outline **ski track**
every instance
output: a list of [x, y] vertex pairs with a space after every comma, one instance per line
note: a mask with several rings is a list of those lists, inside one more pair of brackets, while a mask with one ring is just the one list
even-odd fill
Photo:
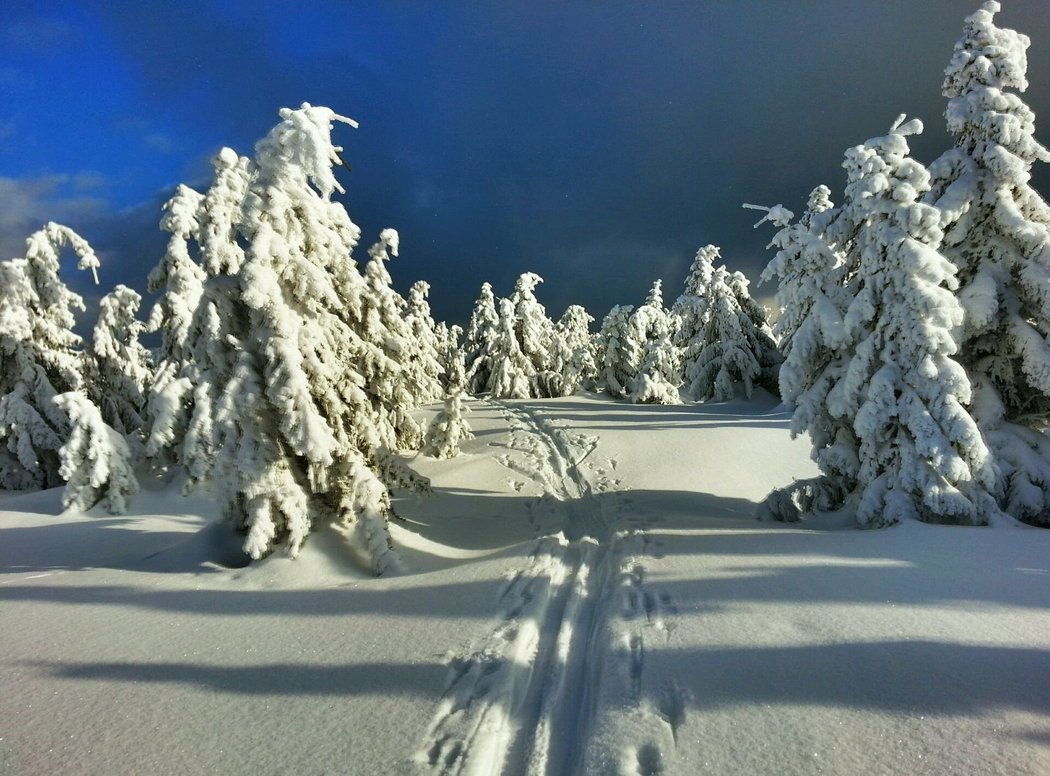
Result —
[[[624, 702], [661, 721], [667, 732], [665, 746], [648, 739], [626, 742], [636, 764], [631, 770], [644, 776], [663, 773], [666, 743], [677, 744], [677, 731], [685, 717], [685, 698], [674, 686], [663, 689], [653, 701], [643, 697], [646, 645], [670, 643], [677, 611], [671, 596], [647, 584], [644, 558], [661, 556], [661, 544], [643, 530], [653, 522], [627, 513], [632, 501], [617, 489], [616, 461], [590, 462], [599, 439], [564, 429], [523, 403], [488, 400], [501, 410], [510, 428], [509, 451], [496, 459], [515, 476], [507, 481], [520, 493], [531, 481], [543, 494], [526, 502], [527, 517], [538, 537], [524, 566], [511, 574], [500, 592], [496, 625], [467, 656], [450, 656], [446, 689], [416, 760], [423, 771], [444, 776], [565, 776], [582, 773], [603, 682], [620, 681]], [[584, 465], [593, 474], [593, 482], [583, 474]]]

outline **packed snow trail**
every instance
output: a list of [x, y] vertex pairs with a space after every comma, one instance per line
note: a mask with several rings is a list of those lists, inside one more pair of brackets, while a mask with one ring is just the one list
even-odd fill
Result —
[[[602, 684], [621, 676], [626, 686], [623, 695], [632, 704], [641, 705], [646, 631], [655, 630], [669, 640], [672, 627], [667, 618], [676, 612], [671, 598], [647, 587], [641, 557], [650, 551], [650, 537], [639, 529], [621, 530], [628, 504], [603, 466], [587, 465], [596, 476], [593, 485], [582, 466], [597, 448], [599, 439], [565, 430], [524, 404], [490, 400], [501, 411], [510, 428], [509, 452], [496, 458], [509, 470], [534, 482], [544, 493], [529, 505], [553, 507], [561, 530], [538, 537], [526, 565], [511, 574], [499, 597], [498, 624], [467, 657], [452, 656], [446, 690], [416, 761], [431, 772], [451, 776], [557, 776], [584, 772], [589, 736], [598, 712], [598, 696]], [[648, 740], [637, 745], [639, 772], [658, 773], [659, 748]], [[533, 518], [533, 525], [539, 533], [542, 525]], [[511, 481], [520, 490], [526, 483]], [[680, 720], [671, 723], [673, 734]]]

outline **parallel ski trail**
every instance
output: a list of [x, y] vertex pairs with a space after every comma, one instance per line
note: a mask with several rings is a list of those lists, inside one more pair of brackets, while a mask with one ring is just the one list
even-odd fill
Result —
[[[467, 658], [452, 657], [446, 691], [429, 730], [426, 743], [415, 759], [429, 772], [446, 776], [569, 776], [583, 771], [587, 744], [598, 710], [598, 695], [610, 656], [629, 655], [628, 675], [634, 698], [639, 698], [645, 653], [641, 617], [670, 637], [662, 599], [644, 587], [644, 573], [636, 555], [647, 550], [649, 541], [642, 531], [618, 531], [625, 503], [615, 493], [616, 484], [601, 467], [590, 466], [598, 477], [595, 485], [585, 476], [580, 466], [596, 450], [598, 439], [562, 429], [524, 405], [491, 400], [504, 413], [511, 430], [508, 453], [496, 459], [509, 470], [538, 484], [544, 494], [529, 504], [531, 517], [534, 505], [554, 503], [560, 513], [562, 531], [539, 537], [528, 562], [509, 579], [500, 598], [499, 624]], [[626, 652], [612, 634], [623, 633], [626, 622]]]

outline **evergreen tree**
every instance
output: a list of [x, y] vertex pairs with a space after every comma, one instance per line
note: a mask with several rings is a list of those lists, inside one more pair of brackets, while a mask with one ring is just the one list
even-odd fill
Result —
[[409, 290], [405, 316], [411, 348], [406, 365], [414, 391], [415, 404], [420, 405], [436, 401], [442, 394], [441, 377], [444, 371], [441, 362], [441, 343], [428, 301], [430, 284], [421, 280], [414, 283]]
[[1034, 163], [1050, 161], [1050, 151], [1035, 139], [1034, 113], [1017, 94], [1026, 90], [1028, 36], [994, 25], [1000, 3], [989, 0], [965, 21], [964, 31], [945, 73], [943, 92], [949, 99], [945, 118], [956, 145], [931, 165], [932, 184], [925, 200], [939, 207], [944, 235], [943, 253], [957, 266], [963, 315], [959, 360], [966, 369], [975, 390], [973, 410], [1005, 477], [1004, 506], [1015, 516], [1038, 524], [1050, 525], [1050, 480], [1047, 476], [1046, 444], [1040, 433], [1050, 425], [1050, 208], [1029, 182]]
[[[168, 254], [178, 253], [178, 233], [194, 240], [186, 254], [199, 254], [204, 281], [181, 345], [176, 337], [172, 337], [172, 353], [161, 361], [150, 404], [151, 426], [146, 452], [161, 459], [169, 449], [174, 460], [180, 462], [187, 476], [187, 488], [211, 479], [220, 443], [218, 426], [214, 421], [217, 406], [233, 373], [238, 344], [246, 335], [246, 324], [236, 307], [239, 291], [237, 276], [244, 263], [248, 228], [244, 220], [244, 204], [254, 172], [253, 161], [225, 147], [211, 160], [215, 172], [212, 184], [201, 201], [186, 192], [184, 200], [169, 207], [171, 235]], [[180, 297], [179, 287], [185, 282], [187, 305], [194, 295], [192, 274], [183, 263], [177, 265], [183, 272], [162, 272], [168, 256], [154, 272], [167, 278], [165, 297]], [[166, 384], [160, 382], [165, 364], [179, 365]], [[191, 217], [188, 210], [197, 200], [197, 212]], [[189, 227], [196, 222], [196, 232]]]
[[[840, 490], [855, 500], [858, 523], [872, 528], [911, 517], [934, 522], [984, 523], [999, 515], [994, 499], [995, 470], [979, 430], [965, 408], [972, 398], [964, 370], [952, 358], [957, 348], [953, 335], [964, 315], [952, 292], [956, 286], [954, 266], [937, 251], [942, 237], [937, 210], [916, 200], [928, 187], [929, 173], [909, 156], [906, 137], [922, 130], [917, 120], [904, 124], [902, 115], [887, 134], [848, 151], [846, 161], [850, 181], [836, 234], [852, 234], [851, 241], [837, 244], [851, 273], [844, 278], [848, 301], [842, 320], [842, 335], [819, 382], [809, 390], [808, 403], [819, 401], [830, 418], [853, 425], [853, 441], [841, 435], [830, 441], [826, 429], [816, 429], [814, 457]], [[809, 499], [790, 489], [771, 497], [770, 511], [785, 517]], [[806, 417], [806, 405], [798, 406], [795, 418]], [[822, 465], [829, 457], [840, 463], [833, 469]], [[830, 444], [836, 451], [816, 447]]]
[[75, 310], [84, 310], [83, 299], [64, 284], [58, 276], [60, 251], [68, 246], [78, 257], [78, 268], [91, 270], [97, 281], [98, 260], [88, 243], [69, 228], [51, 222], [28, 238], [25, 257], [0, 262], [0, 443], [0, 488], [19, 489], [56, 486], [60, 481], [59, 449], [72, 432], [68, 417], [53, 400], [58, 394], [83, 388], [81, 338], [73, 332]]
[[364, 272], [365, 290], [361, 298], [362, 311], [359, 325], [363, 346], [360, 352], [359, 367], [364, 378], [363, 386], [372, 408], [370, 433], [377, 434], [367, 442], [370, 449], [418, 449], [422, 441], [422, 430], [410, 412], [418, 405], [418, 398], [430, 388], [421, 383], [422, 376], [407, 367], [413, 348], [409, 326], [405, 317], [406, 301], [393, 289], [387, 263], [399, 254], [399, 235], [394, 229], [385, 229], [369, 250], [369, 259]]
[[162, 337], [156, 367], [147, 391], [146, 422], [147, 429], [146, 454], [156, 459], [176, 456], [175, 440], [184, 438], [189, 418], [190, 403], [184, 398], [193, 391], [189, 377], [180, 377], [193, 361], [189, 346], [190, 330], [202, 293], [206, 274], [190, 251], [201, 243], [198, 219], [205, 199], [203, 195], [183, 185], [179, 185], [174, 196], [165, 204], [161, 227], [171, 234], [165, 255], [148, 277], [148, 288], [151, 293], [163, 292], [152, 309], [146, 328], [148, 332], [160, 332]]
[[461, 346], [461, 342], [463, 338], [463, 328], [458, 325], [449, 325], [443, 321], [437, 323], [435, 329], [437, 344], [438, 361], [442, 369], [441, 385], [446, 389], [453, 384], [463, 387], [465, 383], [463, 376], [455, 377], [450, 372], [456, 368], [463, 368], [463, 352]]
[[669, 311], [665, 309], [662, 296], [662, 281], [655, 280], [644, 304], [634, 311], [630, 319], [629, 330], [636, 333], [631, 341], [642, 340], [641, 360], [631, 381], [630, 399], [636, 403], [680, 404], [678, 351], [672, 341], [674, 325]]
[[[761, 284], [775, 279], [779, 280], [776, 300], [780, 313], [773, 328], [773, 333], [784, 356], [784, 369], [788, 367], [794, 347], [794, 339], [797, 332], [806, 325], [813, 327], [822, 309], [845, 307], [838, 298], [833, 302], [827, 298], [827, 279], [838, 263], [837, 257], [824, 240], [822, 235], [823, 225], [819, 216], [833, 209], [828, 187], [820, 185], [810, 193], [805, 213], [797, 223], [791, 224], [794, 214], [779, 204], [769, 209], [745, 204], [748, 208], [766, 210], [766, 215], [755, 224], [756, 228], [767, 221], [779, 228], [767, 248], [777, 248], [777, 253], [760, 277]], [[804, 340], [809, 337], [809, 333], [801, 335]], [[781, 381], [785, 375], [781, 369]]]
[[101, 300], [98, 320], [94, 328], [92, 341], [86, 354], [86, 394], [100, 410], [103, 421], [127, 438], [143, 428], [147, 389], [152, 377], [152, 357], [148, 349], [139, 342], [139, 335], [145, 325], [136, 318], [141, 302], [141, 295], [129, 288], [119, 285]]
[[567, 396], [574, 394], [584, 383], [594, 379], [597, 371], [595, 366], [589, 324], [594, 320], [581, 305], [570, 305], [556, 324], [553, 342], [551, 371], [558, 377], [553, 395]]
[[780, 366], [783, 360], [777, 341], [768, 321], [767, 311], [749, 295], [749, 281], [743, 273], [736, 271], [728, 275], [727, 282], [734, 295], [737, 304], [748, 320], [744, 325], [753, 344], [753, 351], [760, 368], [757, 384], [775, 395], [779, 394], [778, 380]]
[[[856, 238], [868, 221], [867, 210], [850, 201], [833, 208], [826, 194], [818, 188], [810, 196], [809, 220], [792, 235], [781, 230], [775, 238], [775, 245], [785, 244], [766, 270], [787, 280], [777, 299], [784, 299], [786, 359], [780, 370], [781, 397], [792, 409], [791, 436], [809, 433], [813, 458], [823, 474], [773, 494], [764, 504], [763, 511], [776, 519], [792, 521], [815, 509], [826, 510], [840, 508], [849, 494], [856, 490], [860, 464], [856, 453], [860, 444], [851, 416], [831, 413], [827, 395], [844, 376], [848, 363], [849, 333], [844, 322], [847, 307], [860, 290], [857, 262], [860, 254], [855, 248]], [[854, 149], [848, 150], [842, 166], [847, 171], [847, 191], [860, 191], [866, 171]]]
[[455, 380], [450, 386], [444, 400], [444, 406], [435, 417], [427, 429], [422, 450], [424, 454], [440, 459], [455, 457], [460, 454], [460, 442], [474, 438], [465, 416], [471, 411], [465, 404], [462, 380], [465, 374], [462, 353], [454, 359], [450, 372], [455, 376]]
[[762, 368], [759, 357], [764, 345], [760, 332], [740, 305], [732, 284], [730, 274], [723, 265], [714, 270], [706, 292], [706, 303], [703, 324], [689, 344], [687, 354], [696, 353], [696, 357], [688, 363], [685, 373], [687, 395], [697, 401], [723, 401], [735, 397], [735, 384], [742, 384], [745, 394], [750, 398], [755, 382], [762, 377]]
[[462, 389], [454, 388], [445, 396], [443, 409], [435, 416], [427, 431], [422, 451], [426, 455], [440, 459], [445, 459], [458, 456], [461, 452], [460, 442], [474, 438], [465, 416], [470, 411], [464, 402]]
[[633, 307], [629, 305], [613, 307], [603, 320], [600, 330], [597, 336], [596, 357], [598, 371], [595, 381], [595, 388], [617, 398], [624, 398], [629, 395], [631, 383], [635, 375], [628, 363], [626, 351], [633, 349], [628, 342], [631, 330], [630, 321]]
[[688, 376], [699, 357], [705, 343], [702, 333], [706, 324], [709, 304], [710, 287], [714, 273], [714, 261], [720, 257], [720, 249], [715, 245], [706, 245], [698, 251], [691, 266], [683, 292], [676, 301], [672, 309], [677, 325], [675, 343], [681, 354], [681, 371], [687, 382], [692, 380]]
[[836, 509], [855, 484], [857, 439], [850, 420], [833, 417], [827, 409], [826, 394], [845, 369], [841, 349], [847, 334], [842, 320], [848, 303], [845, 287], [845, 258], [830, 246], [825, 233], [832, 220], [846, 218], [841, 208], [832, 209], [829, 190], [822, 185], [811, 193], [806, 212], [798, 223], [791, 224], [792, 213], [781, 206], [772, 207], [756, 226], [768, 220], [780, 228], [768, 247], [779, 249], [761, 276], [763, 281], [778, 278], [777, 302], [781, 311], [775, 327], [785, 359], [778, 373], [781, 399], [792, 409], [791, 437], [809, 432], [815, 461], [826, 475], [799, 483], [767, 504], [780, 510], [776, 519], [794, 520], [811, 509]]
[[519, 276], [510, 298], [514, 314], [514, 329], [522, 353], [531, 362], [533, 372], [540, 373], [549, 367], [550, 344], [553, 334], [553, 324], [547, 315], [545, 309], [535, 296], [535, 288], [544, 281], [538, 274], [527, 272]]
[[465, 336], [464, 347], [465, 364], [467, 379], [466, 389], [468, 393], [476, 395], [488, 389], [500, 323], [491, 286], [486, 281], [482, 286], [480, 295], [473, 309]]
[[128, 499], [139, 491], [139, 487], [133, 472], [131, 453], [123, 435], [105, 423], [97, 406], [81, 392], [74, 391], [57, 395], [53, 401], [69, 418], [71, 433], [59, 451], [61, 477], [67, 481], [63, 495], [63, 508], [86, 510], [101, 501], [111, 514], [123, 514], [127, 511]]
[[514, 304], [509, 298], [500, 301], [499, 323], [494, 344], [489, 381], [485, 388], [494, 398], [529, 398], [531, 394], [532, 379], [535, 375], [533, 364], [527, 356], [522, 352], [514, 326], [515, 319]]
[[565, 388], [562, 375], [557, 367], [559, 345], [555, 323], [548, 317], [545, 309], [535, 296], [535, 287], [544, 280], [538, 275], [527, 271], [520, 276], [510, 297], [514, 316], [514, 329], [521, 352], [530, 363], [530, 389], [532, 397], [549, 397], [562, 395]]
[[[377, 573], [400, 567], [385, 528], [390, 498], [378, 476], [385, 444], [398, 438], [393, 421], [409, 409], [394, 404], [408, 393], [400, 364], [387, 353], [406, 354], [407, 327], [389, 285], [383, 262], [397, 251], [397, 233], [385, 229], [363, 278], [351, 256], [361, 232], [331, 195], [342, 190], [332, 171], [341, 159], [330, 138], [332, 122], [354, 123], [324, 108], [304, 104], [299, 110], [282, 109], [281, 123], [257, 144], [254, 162], [225, 149], [215, 159], [216, 177], [197, 214], [200, 253], [207, 279], [187, 337], [194, 361], [180, 374], [193, 384], [193, 408], [182, 453], [192, 481], [212, 478], [217, 495], [234, 524], [246, 533], [245, 551], [255, 559], [283, 543], [294, 557], [316, 519], [335, 519], [354, 526], [354, 535]], [[382, 327], [391, 311], [400, 328], [393, 332]]]

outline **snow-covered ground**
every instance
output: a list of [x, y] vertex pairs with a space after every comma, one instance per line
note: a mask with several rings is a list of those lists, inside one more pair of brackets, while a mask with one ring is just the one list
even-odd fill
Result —
[[215, 509], [206, 493], [182, 499], [175, 484], [148, 483], [127, 516], [59, 514], [60, 491], [0, 496], [0, 774], [577, 774], [1050, 774], [1050, 532], [1033, 529], [964, 529], [913, 524], [876, 532], [855, 531], [831, 517], [821, 526], [788, 527], [754, 522], [754, 507], [770, 488], [814, 473], [805, 441], [792, 442], [773, 400], [648, 408], [579, 396], [549, 401], [470, 401], [476, 438], [453, 460], [416, 459], [412, 465], [433, 479], [434, 496], [397, 499], [404, 520], [392, 530], [412, 574], [375, 580], [363, 574], [334, 528], [311, 535], [298, 561], [277, 557], [246, 567], [235, 536], [212, 521]]

